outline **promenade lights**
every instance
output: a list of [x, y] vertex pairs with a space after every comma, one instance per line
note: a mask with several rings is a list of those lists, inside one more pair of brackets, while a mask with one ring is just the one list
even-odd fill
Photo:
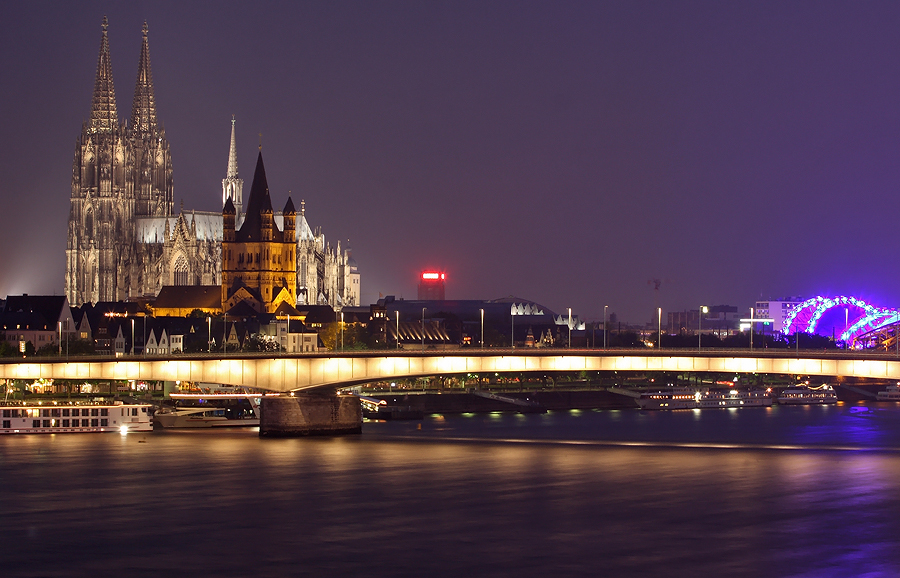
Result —
[[572, 326], [571, 307], [568, 308], [568, 344], [567, 348], [571, 349], [571, 332]]
[[344, 349], [344, 313], [345, 312], [341, 311], [341, 327], [340, 325], [341, 333], [341, 351], [345, 350]]
[[698, 320], [698, 353], [701, 349], [702, 345], [702, 316], [708, 312], [708, 306], [701, 306], [699, 311]]
[[207, 321], [208, 319], [208, 353], [211, 353], [211, 316], [208, 316]]

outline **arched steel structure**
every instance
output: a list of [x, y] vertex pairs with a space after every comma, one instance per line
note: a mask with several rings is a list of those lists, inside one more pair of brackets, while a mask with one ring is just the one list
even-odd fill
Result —
[[815, 333], [818, 324], [824, 314], [834, 308], [845, 308], [852, 313], [853, 317], [847, 328], [840, 335], [841, 341], [852, 341], [860, 336], [890, 325], [900, 322], [900, 310], [878, 307], [863, 300], [850, 296], [839, 296], [831, 297], [817, 296], [801, 303], [784, 320], [782, 330], [785, 335], [798, 332]]

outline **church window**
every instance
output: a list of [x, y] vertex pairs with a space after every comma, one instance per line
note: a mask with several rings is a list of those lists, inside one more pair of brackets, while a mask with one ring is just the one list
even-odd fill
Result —
[[176, 261], [174, 279], [174, 285], [179, 286], [184, 286], [189, 285], [188, 274], [188, 265], [184, 256], [179, 256], [178, 260]]

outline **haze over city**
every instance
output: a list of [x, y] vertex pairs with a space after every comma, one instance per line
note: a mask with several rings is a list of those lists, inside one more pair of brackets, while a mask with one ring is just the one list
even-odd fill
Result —
[[900, 5], [888, 2], [678, 2], [557, 2], [218, 3], [21, 3], [6, 8], [0, 36], [4, 81], [0, 176], [0, 295], [27, 293], [62, 294], [73, 146], [90, 111], [102, 16], [109, 17], [109, 39], [120, 117], [128, 118], [143, 27], [147, 20], [157, 110], [174, 155], [175, 206], [218, 212], [234, 114], [241, 176], [249, 182], [261, 141], [273, 204], [304, 200], [310, 223], [323, 228], [331, 244], [349, 242], [362, 273], [362, 304], [388, 294], [414, 299], [418, 272], [428, 267], [447, 271], [447, 299], [489, 299], [515, 294], [560, 312], [570, 307], [583, 318], [600, 319], [605, 304], [623, 320], [650, 321], [659, 305], [665, 312], [723, 303], [745, 308], [761, 297], [850, 293], [886, 306], [898, 307], [895, 234], [900, 178], [900, 74], [898, 70]]

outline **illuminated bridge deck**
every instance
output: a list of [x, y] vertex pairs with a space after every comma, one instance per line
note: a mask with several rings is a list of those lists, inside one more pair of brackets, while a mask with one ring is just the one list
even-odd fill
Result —
[[725, 372], [900, 379], [900, 358], [894, 353], [800, 352], [789, 350], [712, 350], [699, 352], [695, 350], [538, 350], [459, 349], [446, 351], [357, 352], [268, 356], [254, 355], [182, 355], [166, 357], [80, 358], [67, 360], [60, 358], [11, 359], [0, 362], [0, 379], [38, 379], [188, 381], [252, 387], [275, 392], [284, 392], [413, 377], [475, 373], [524, 372], [545, 373], [579, 371], [662, 372]]

